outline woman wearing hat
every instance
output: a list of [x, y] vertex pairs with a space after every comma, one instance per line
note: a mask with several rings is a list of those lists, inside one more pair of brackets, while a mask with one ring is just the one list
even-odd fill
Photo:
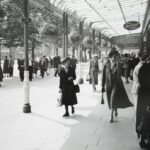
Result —
[[93, 56], [93, 58], [90, 62], [90, 64], [89, 73], [91, 81], [93, 88], [93, 92], [97, 91], [96, 90], [96, 86], [98, 83], [98, 76], [99, 68], [98, 61], [98, 57], [95, 53]]
[[62, 100], [61, 98], [62, 103], [65, 107], [65, 115], [64, 113], [63, 117], [69, 117], [68, 105], [69, 106], [71, 106], [72, 110], [72, 114], [76, 113], [75, 112], [73, 105], [77, 104], [77, 99], [75, 91], [74, 93], [73, 84], [74, 86], [73, 80], [77, 79], [76, 78], [75, 70], [70, 65], [71, 59], [69, 57], [65, 58], [62, 62], [63, 66], [60, 72], [60, 86], [59, 84], [60, 91], [62, 94]]
[[106, 85], [106, 92], [109, 109], [111, 109], [111, 117], [110, 122], [112, 123], [114, 120], [114, 113], [115, 111], [115, 116], [119, 116], [118, 115], [117, 109], [120, 108], [124, 108], [128, 107], [133, 106], [131, 102], [129, 100], [123, 84], [123, 82], [121, 78], [121, 69], [119, 64], [117, 60], [118, 60], [118, 55], [119, 55], [117, 51], [111, 51], [109, 54], [109, 61], [105, 64], [103, 68], [102, 83], [102, 92], [104, 92], [105, 91], [105, 87]]

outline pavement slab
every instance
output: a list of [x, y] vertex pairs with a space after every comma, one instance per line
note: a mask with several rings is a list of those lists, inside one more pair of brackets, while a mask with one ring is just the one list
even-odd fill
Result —
[[[23, 83], [19, 79], [17, 70], [15, 70], [15, 74], [14, 78], [5, 78], [0, 91], [0, 150], [121, 150], [140, 150], [140, 149], [135, 131], [134, 113], [134, 109], [133, 107], [122, 110], [119, 110], [119, 116], [116, 118], [114, 123], [109, 123], [110, 115], [110, 111], [107, 105], [106, 96], [104, 96], [105, 104], [101, 106], [101, 97], [100, 88], [101, 90], [100, 82], [97, 87], [97, 91], [93, 93], [92, 87], [89, 83], [85, 81], [80, 87], [81, 92], [77, 94], [78, 100], [78, 105], [75, 106], [76, 113], [68, 118], [63, 118], [62, 116], [64, 113], [64, 107], [57, 107], [57, 99], [59, 95], [58, 91], [59, 79], [58, 77], [53, 77], [54, 72], [52, 68], [49, 76], [45, 76], [44, 80], [40, 77], [36, 78], [30, 83], [30, 101], [31, 105], [32, 113], [28, 114], [24, 114], [22, 111], [23, 107]], [[133, 103], [133, 97], [131, 93], [130, 94], [132, 83], [130, 80], [130, 83], [125, 85], [129, 98]], [[84, 66], [83, 78], [85, 79], [88, 73], [88, 62]], [[79, 70], [77, 67], [77, 76], [79, 79]]]

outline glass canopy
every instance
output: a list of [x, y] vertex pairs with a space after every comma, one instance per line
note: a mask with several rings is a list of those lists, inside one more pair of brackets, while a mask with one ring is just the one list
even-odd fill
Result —
[[[76, 14], [81, 20], [85, 20], [85, 23], [87, 23], [91, 25], [91, 27], [101, 31], [101, 33], [109, 37], [122, 35], [136, 33], [140, 33], [142, 29], [143, 21], [145, 14], [146, 9], [148, 0], [50, 0], [50, 3], [63, 11], [65, 11], [69, 13], [70, 14]], [[123, 26], [127, 21], [135, 21], [140, 22], [141, 25], [138, 29], [130, 31], [126, 30]]]

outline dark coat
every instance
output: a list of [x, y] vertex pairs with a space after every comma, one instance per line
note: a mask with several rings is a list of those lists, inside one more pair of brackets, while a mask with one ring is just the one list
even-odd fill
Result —
[[39, 65], [40, 69], [46, 71], [47, 69], [47, 62], [45, 58], [43, 58], [39, 61]]
[[72, 58], [71, 61], [71, 66], [75, 69], [76, 69], [77, 59], [76, 58]]
[[[62, 104], [67, 105], [72, 105], [77, 104], [77, 98], [75, 93], [73, 89], [73, 84], [74, 86], [73, 80], [75, 80], [76, 78], [75, 70], [71, 67], [70, 68], [69, 66], [68, 71], [67, 73], [64, 68], [61, 69], [60, 76], [60, 83], [59, 87], [62, 91]], [[68, 77], [73, 77], [73, 79], [71, 82], [70, 80], [69, 82]]]
[[1, 66], [0, 69], [0, 81], [3, 81], [3, 74]]
[[54, 68], [57, 68], [60, 63], [61, 65], [61, 61], [60, 56], [55, 56], [53, 59], [53, 64]]
[[113, 69], [111, 70], [110, 62], [109, 62], [105, 64], [103, 69], [102, 82], [102, 88], [105, 88], [105, 84], [106, 86], [106, 91], [108, 104], [109, 108], [124, 108], [129, 107], [134, 105], [130, 102], [124, 87], [121, 77], [121, 72], [120, 65], [117, 63]]
[[9, 73], [9, 60], [7, 59], [4, 60], [3, 68], [3, 72], [4, 74]]
[[25, 60], [23, 59], [18, 59], [18, 70], [22, 69], [23, 68], [24, 70], [24, 66]]
[[147, 107], [148, 106], [150, 106], [150, 64], [142, 64], [144, 65], [140, 68], [138, 76], [140, 87], [139, 86], [138, 99], [137, 103], [136, 116], [136, 130], [138, 133], [137, 128], [138, 126], [141, 120], [141, 119], [145, 114]]

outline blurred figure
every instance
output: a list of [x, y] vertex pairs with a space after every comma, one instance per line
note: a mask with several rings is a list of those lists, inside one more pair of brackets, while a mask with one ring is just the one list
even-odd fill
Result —
[[90, 76], [91, 81], [93, 88], [93, 92], [97, 91], [96, 90], [96, 86], [98, 83], [98, 76], [99, 70], [98, 59], [98, 55], [94, 54], [93, 57], [93, 58], [90, 62], [89, 74]]
[[13, 73], [14, 63], [14, 58], [13, 60], [12, 55], [10, 55], [9, 66], [9, 76], [12, 77], [13, 77]]
[[130, 68], [130, 79], [133, 80], [133, 72], [135, 67], [139, 62], [140, 61], [139, 57], [141, 57], [140, 54], [141, 56], [140, 52], [137, 57], [135, 54], [133, 54], [131, 59], [130, 60], [130, 65], [131, 63]]
[[44, 78], [45, 71], [47, 66], [47, 63], [45, 58], [47, 57], [45, 56], [43, 56], [40, 60], [39, 65], [41, 73], [42, 78]]
[[60, 63], [61, 65], [61, 60], [59, 55], [58, 54], [57, 52], [56, 55], [53, 59], [53, 64], [55, 71], [54, 76], [56, 77], [58, 73], [58, 67]]
[[[148, 63], [144, 63], [140, 69], [139, 71], [138, 78], [140, 86], [139, 87], [138, 98], [137, 103], [136, 120], [136, 131], [140, 138], [140, 143], [139, 143], [142, 148], [146, 148], [150, 149], [150, 133], [146, 132], [139, 131], [139, 127], [141, 127], [141, 123], [143, 119], [149, 119], [145, 121], [147, 122], [142, 122], [144, 123], [149, 122], [150, 114], [150, 64]], [[143, 125], [148, 127], [146, 128], [150, 128], [145, 124]], [[144, 129], [147, 130], [149, 129]]]
[[32, 81], [33, 75], [33, 60], [31, 55], [29, 58], [29, 81]]
[[128, 55], [129, 54], [124, 54], [123, 67], [124, 73], [125, 83], [129, 83], [129, 80], [128, 79], [130, 76], [129, 63], [130, 59]]
[[51, 56], [49, 56], [48, 67], [49, 75], [50, 73], [50, 71], [52, 67], [52, 60]]
[[1, 83], [3, 80], [3, 74], [1, 66], [0, 67], [0, 88], [2, 86]]
[[135, 112], [136, 110], [137, 104], [137, 100], [139, 88], [140, 86], [138, 77], [140, 68], [142, 67], [146, 60], [147, 56], [145, 53], [143, 56], [143, 53], [141, 53], [137, 56], [139, 56], [140, 61], [135, 67], [133, 73], [133, 81], [132, 90], [131, 91], [133, 95], [134, 93], [134, 100]]
[[3, 73], [5, 77], [8, 77], [9, 71], [9, 59], [8, 61], [7, 56], [5, 56], [5, 58], [3, 66]]
[[18, 67], [20, 79], [22, 82], [24, 79], [24, 65], [25, 61], [23, 57], [23, 56], [22, 54], [21, 58], [18, 59]]
[[102, 81], [102, 92], [105, 92], [105, 85], [106, 87], [106, 92], [109, 109], [111, 109], [111, 117], [110, 122], [111, 124], [114, 120], [114, 111], [116, 117], [118, 116], [118, 112], [117, 109], [120, 108], [124, 108], [128, 107], [133, 106], [131, 102], [130, 102], [124, 87], [121, 77], [121, 71], [120, 64], [118, 62], [118, 57], [119, 53], [116, 51], [111, 51], [109, 54], [109, 61], [105, 64], [103, 68]]
[[76, 70], [77, 59], [73, 56], [75, 55], [72, 55], [71, 64], [70, 65]]
[[73, 84], [73, 80], [77, 79], [76, 78], [76, 76], [74, 68], [71, 67], [70, 64], [71, 59], [69, 57], [65, 58], [62, 62], [64, 66], [61, 70], [60, 75], [60, 83], [59, 87], [60, 89], [60, 93], [62, 93], [62, 104], [65, 105], [65, 115], [64, 113], [63, 117], [69, 117], [68, 105], [69, 106], [71, 106], [72, 110], [72, 114], [76, 113], [75, 112], [74, 107], [73, 105], [77, 104], [77, 99], [76, 94], [73, 88], [74, 82]]
[[37, 78], [37, 72], [39, 68], [39, 64], [37, 60], [35, 59], [34, 58], [33, 65], [33, 75], [34, 73]]
[[45, 70], [46, 74], [49, 75], [48, 71], [49, 59], [45, 56], [46, 63]]

